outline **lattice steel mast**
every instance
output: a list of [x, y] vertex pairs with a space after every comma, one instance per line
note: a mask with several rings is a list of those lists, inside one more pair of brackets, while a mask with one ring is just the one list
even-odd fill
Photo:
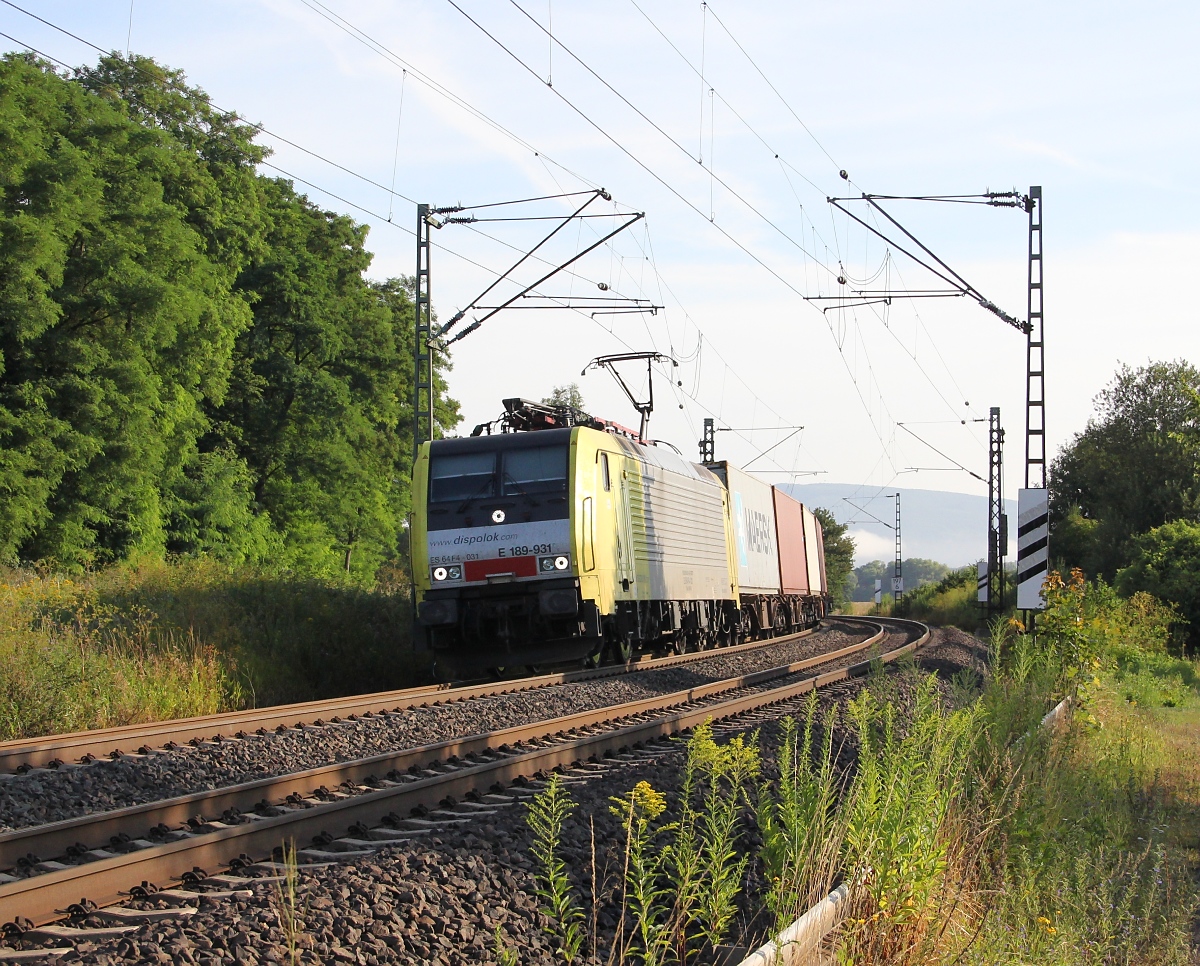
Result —
[[1024, 201], [1029, 217], [1028, 290], [1027, 317], [1030, 327], [1027, 331], [1026, 453], [1025, 488], [1047, 487], [1047, 470], [1045, 424], [1043, 318], [1043, 284], [1042, 235], [1043, 206], [1041, 186], [1031, 186]]
[[895, 503], [895, 555], [893, 585], [894, 603], [898, 605], [903, 595], [902, 555], [900, 491], [894, 495]]
[[433, 406], [434, 390], [432, 356], [430, 345], [432, 314], [430, 299], [430, 255], [429, 230], [432, 225], [429, 205], [417, 204], [417, 256], [414, 295], [414, 323], [413, 455], [414, 463], [422, 442], [433, 438]]
[[1002, 611], [1004, 606], [1004, 561], [1007, 545], [1007, 518], [1003, 508], [1003, 490], [1002, 475], [1004, 431], [1000, 423], [1000, 407], [991, 407], [989, 422], [989, 466], [988, 559], [986, 611], [989, 617]]

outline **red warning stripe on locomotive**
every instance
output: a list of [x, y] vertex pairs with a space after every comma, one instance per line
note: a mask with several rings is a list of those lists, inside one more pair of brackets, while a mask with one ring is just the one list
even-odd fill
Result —
[[510, 575], [517, 577], [531, 577], [537, 575], [537, 558], [533, 555], [498, 559], [465, 561], [465, 581], [481, 581], [491, 576]]

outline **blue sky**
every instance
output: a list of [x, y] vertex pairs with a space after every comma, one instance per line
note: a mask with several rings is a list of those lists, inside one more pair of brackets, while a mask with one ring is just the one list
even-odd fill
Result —
[[[467, 427], [495, 415], [504, 396], [542, 397], [556, 384], [578, 380], [591, 410], [630, 423], [636, 418], [605, 373], [578, 374], [599, 353], [651, 348], [676, 354], [682, 365], [657, 377], [654, 433], [692, 454], [705, 414], [740, 431], [720, 434], [718, 455], [746, 463], [800, 424], [806, 428], [754, 464], [797, 482], [860, 483], [866, 496], [897, 485], [983, 494], [986, 488], [934, 450], [986, 477], [986, 414], [1000, 405], [1009, 440], [1006, 491], [1013, 496], [1022, 472], [1024, 338], [976, 306], [954, 299], [823, 313], [800, 296], [829, 293], [837, 274], [930, 287], [928, 276], [829, 209], [827, 194], [960, 193], [1045, 186], [1048, 427], [1052, 450], [1084, 426], [1094, 397], [1119, 364], [1163, 358], [1200, 359], [1192, 281], [1199, 260], [1197, 6], [1183, 3], [716, 3], [614, 0], [608, 3], [482, 0], [399, 2], [288, 0], [133, 1], [98, 1], [28, 0], [20, 5], [106, 49], [131, 49], [183, 70], [219, 104], [380, 184], [433, 204], [490, 202], [604, 185], [623, 210], [645, 211], [645, 221], [541, 291], [555, 295], [598, 294], [597, 283], [667, 307], [653, 316], [524, 311], [498, 316], [455, 347], [452, 391], [463, 403]], [[1025, 312], [1025, 217], [1014, 210], [909, 204], [891, 210], [989, 298], [1017, 316]], [[318, 203], [368, 221], [377, 278], [413, 271], [412, 204], [265, 135], [277, 166], [319, 187], [300, 186]], [[505, 267], [536, 225], [487, 225], [497, 241], [460, 227], [434, 233], [434, 300], [443, 319], [468, 303], [495, 277], [444, 249], [493, 268]], [[5, 6], [0, 30], [71, 64], [94, 61], [95, 51]], [[564, 233], [560, 252], [584, 241], [597, 223]], [[655, 124], [656, 129], [576, 61], [568, 49]], [[431, 83], [454, 92], [472, 111], [440, 94]]]

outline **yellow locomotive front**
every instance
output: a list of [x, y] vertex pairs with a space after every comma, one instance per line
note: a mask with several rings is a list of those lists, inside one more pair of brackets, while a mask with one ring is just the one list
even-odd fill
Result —
[[573, 473], [574, 429], [566, 428], [433, 441], [423, 445], [414, 469], [413, 564], [418, 596], [417, 623], [438, 658], [455, 671], [584, 659], [599, 651], [601, 641], [600, 615], [594, 601], [582, 599], [573, 536], [575, 506]]

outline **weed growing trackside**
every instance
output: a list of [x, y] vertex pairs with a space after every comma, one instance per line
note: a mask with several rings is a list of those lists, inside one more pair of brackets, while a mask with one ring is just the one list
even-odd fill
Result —
[[410, 609], [406, 592], [391, 588], [368, 590], [326, 581], [228, 568], [206, 559], [167, 563], [151, 561], [78, 576], [12, 570], [0, 572], [0, 740], [211, 713], [227, 710], [401, 687], [422, 681], [426, 669], [409, 648]]
[[[1048, 605], [1036, 637], [1011, 624], [994, 629], [990, 677], [941, 682], [911, 666], [896, 676], [878, 674], [850, 703], [822, 711], [814, 694], [799, 721], [786, 720], [770, 744], [754, 733], [718, 744], [707, 726], [692, 734], [675, 802], [645, 781], [611, 804], [620, 824], [618, 888], [606, 892], [595, 867], [570, 870], [556, 853], [566, 823], [576, 820], [568, 790], [555, 779], [530, 807], [545, 914], [565, 960], [654, 964], [707, 962], [723, 942], [756, 947], [843, 881], [852, 884], [850, 911], [835, 940], [838, 964], [1056, 964], [1189, 963], [1200, 854], [1200, 685], [1196, 664], [1167, 653], [1172, 612], [1143, 594], [1125, 602], [1076, 573], [1066, 583], [1055, 575], [1047, 589]], [[1047, 710], [1068, 694], [1074, 710], [1055, 729], [1038, 727]], [[604, 894], [610, 907], [586, 916], [577, 897]], [[601, 937], [595, 922], [617, 923]]]

